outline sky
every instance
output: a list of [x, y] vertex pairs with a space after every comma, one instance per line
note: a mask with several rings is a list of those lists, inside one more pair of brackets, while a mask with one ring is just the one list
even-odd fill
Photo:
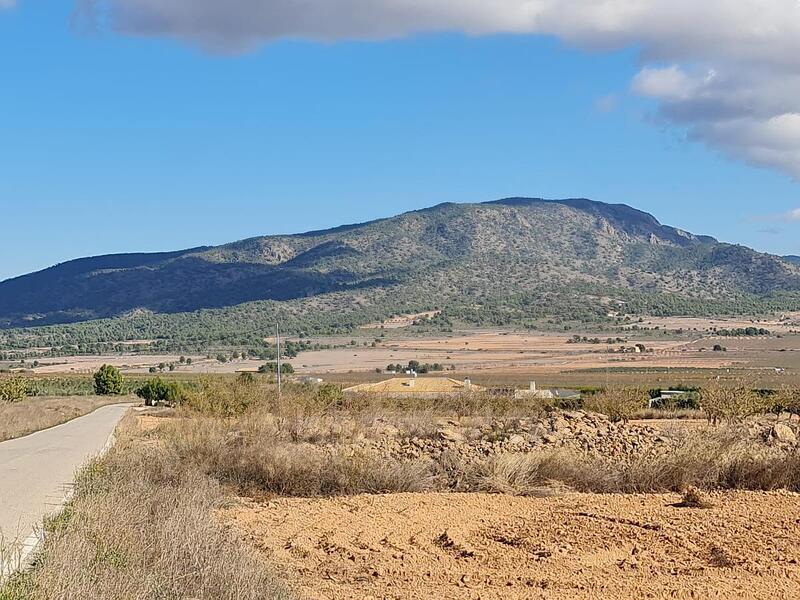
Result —
[[222, 243], [257, 235], [300, 232], [384, 217], [442, 202], [478, 202], [513, 196], [557, 198], [580, 197], [630, 205], [654, 214], [663, 223], [774, 253], [800, 255], [800, 3], [792, 0], [691, 1], [625, 0], [226, 0], [0, 0], [0, 281], [76, 257], [121, 252], [167, 250]]

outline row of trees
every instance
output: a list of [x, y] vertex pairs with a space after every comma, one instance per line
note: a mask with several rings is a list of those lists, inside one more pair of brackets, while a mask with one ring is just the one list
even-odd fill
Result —
[[401, 364], [389, 364], [386, 370], [391, 373], [401, 373], [407, 370], [421, 374], [444, 371], [445, 367], [439, 363], [421, 363], [415, 360], [411, 360], [406, 367]]

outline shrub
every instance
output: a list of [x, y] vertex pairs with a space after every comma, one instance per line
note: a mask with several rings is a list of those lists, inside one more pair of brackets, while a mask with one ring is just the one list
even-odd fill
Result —
[[24, 377], [16, 376], [4, 377], [0, 378], [0, 402], [16, 402], [25, 398], [29, 392], [29, 382]]
[[340, 404], [344, 398], [344, 394], [342, 389], [340, 386], [333, 384], [324, 384], [317, 387], [315, 395], [315, 401], [324, 405], [333, 405]]
[[765, 413], [774, 401], [753, 391], [747, 387], [741, 384], [729, 387], [722, 385], [719, 380], [712, 380], [701, 392], [702, 409], [706, 414], [708, 420], [711, 424], [716, 425], [723, 420], [729, 424], [741, 422], [748, 417]]
[[594, 395], [585, 401], [585, 409], [605, 414], [614, 422], [627, 422], [640, 410], [647, 406], [647, 391], [639, 388], [611, 388]]
[[97, 395], [122, 395], [124, 392], [124, 380], [118, 369], [110, 365], [103, 365], [94, 375], [94, 390]]
[[257, 402], [274, 396], [274, 390], [265, 383], [257, 380], [251, 382], [243, 381], [238, 378], [233, 380], [214, 377], [207, 377], [200, 380], [199, 385], [194, 389], [185, 390], [183, 397], [184, 404], [195, 411], [211, 416], [228, 417], [242, 414]]
[[800, 415], [800, 389], [792, 387], [785, 387], [780, 390], [773, 397], [774, 404], [773, 411], [780, 416], [784, 412], [789, 412], [790, 420], [793, 415]]
[[[258, 368], [259, 373], [266, 374], [273, 374], [277, 373], [277, 366], [274, 362], [265, 363], [265, 364]], [[281, 374], [293, 374], [295, 371], [293, 366], [289, 363], [281, 363]]]
[[147, 406], [152, 406], [161, 403], [173, 406], [180, 403], [183, 397], [183, 390], [179, 383], [167, 382], [159, 378], [149, 381], [136, 390], [136, 395], [144, 400]]
[[250, 372], [241, 372], [237, 377], [238, 383], [244, 385], [250, 385], [255, 383], [255, 376]]

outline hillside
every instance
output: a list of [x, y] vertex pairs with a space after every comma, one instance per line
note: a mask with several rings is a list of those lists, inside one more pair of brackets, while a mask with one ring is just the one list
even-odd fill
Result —
[[800, 256], [792, 255], [787, 255], [789, 256], [784, 256], [784, 259], [792, 263], [796, 264], [800, 264]]
[[667, 298], [675, 313], [700, 303], [715, 311], [742, 302], [742, 310], [752, 310], [753, 302], [800, 290], [800, 268], [783, 259], [660, 224], [653, 216], [624, 205], [613, 205], [582, 199], [554, 200], [514, 198], [480, 204], [444, 204], [382, 220], [296, 235], [259, 237], [219, 246], [156, 254], [117, 255], [80, 259], [0, 283], [0, 328], [87, 321], [100, 318], [174, 315], [164, 323], [178, 323], [188, 313], [204, 309], [221, 319], [283, 310], [303, 322], [305, 315], [333, 324], [351, 314], [354, 322], [415, 308], [449, 305], [461, 307], [455, 316], [482, 308], [493, 311], [505, 308], [545, 316], [544, 300], [561, 299], [548, 309], [553, 315], [585, 305], [597, 308], [600, 295], [630, 302], [637, 298]]

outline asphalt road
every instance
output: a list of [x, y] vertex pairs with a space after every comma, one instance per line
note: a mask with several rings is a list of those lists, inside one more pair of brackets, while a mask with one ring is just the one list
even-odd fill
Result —
[[90, 414], [55, 427], [20, 438], [0, 443], [0, 542], [7, 547], [14, 542], [21, 542], [29, 538], [45, 516], [54, 512], [63, 504], [72, 484], [75, 472], [91, 458], [104, 450], [116, 426], [131, 405], [112, 405], [102, 407]]

